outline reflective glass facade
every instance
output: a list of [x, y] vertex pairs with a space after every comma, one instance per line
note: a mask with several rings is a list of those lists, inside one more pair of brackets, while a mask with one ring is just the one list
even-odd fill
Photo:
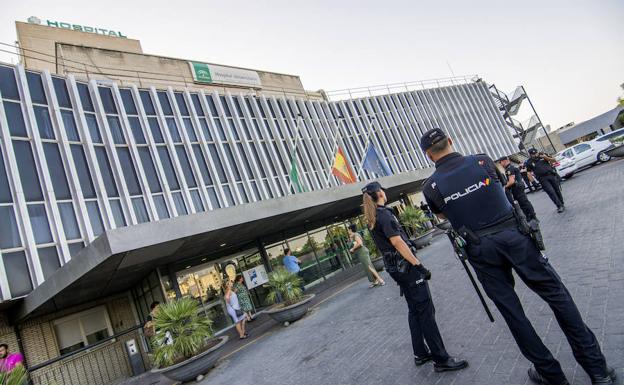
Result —
[[[444, 127], [454, 139], [458, 150], [465, 153], [484, 152], [496, 157], [516, 152], [516, 146], [488, 91], [486, 83], [482, 82], [341, 101], [327, 102], [282, 97], [208, 93], [192, 90], [121, 88], [110, 82], [82, 82], [73, 78], [28, 71], [19, 66], [0, 65], [0, 265], [0, 293], [3, 300], [24, 295], [37, 286], [106, 230], [280, 197], [296, 193], [289, 180], [292, 153], [296, 154], [302, 186], [309, 192], [340, 184], [335, 178], [327, 176], [338, 144], [355, 169], [360, 165], [369, 137], [395, 174], [431, 166], [417, 145], [422, 132], [436, 126]], [[334, 270], [341, 261], [331, 259], [331, 251], [310, 256], [329, 266], [324, 274]], [[360, 179], [369, 179], [375, 176], [362, 171]]]

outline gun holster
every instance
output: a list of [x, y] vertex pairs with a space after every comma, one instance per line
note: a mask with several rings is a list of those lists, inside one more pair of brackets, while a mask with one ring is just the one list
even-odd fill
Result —
[[458, 235], [460, 236], [469, 244], [477, 245], [481, 243], [480, 236], [473, 231], [465, 226], [461, 226], [457, 231]]

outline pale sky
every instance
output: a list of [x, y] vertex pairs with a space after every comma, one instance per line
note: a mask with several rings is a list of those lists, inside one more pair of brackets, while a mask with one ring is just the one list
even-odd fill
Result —
[[[463, 0], [433, 1], [307, 0], [254, 1], [124, 0], [93, 1], [75, 0], [1, 0], [0, 42], [11, 43], [16, 40], [14, 20], [24, 21], [31, 16], [121, 31], [129, 37], [139, 39], [147, 53], [300, 75], [306, 90], [332, 90], [452, 76], [447, 61], [456, 75], [476, 74], [508, 93], [518, 85], [524, 85], [544, 123], [555, 128], [572, 121], [580, 122], [615, 107], [617, 97], [624, 93], [619, 85], [624, 83], [624, 0], [523, 0], [509, 1]], [[15, 62], [15, 56], [0, 52], [0, 61]]]

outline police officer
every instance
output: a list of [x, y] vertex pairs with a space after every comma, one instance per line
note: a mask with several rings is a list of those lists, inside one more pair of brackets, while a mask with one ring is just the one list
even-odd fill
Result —
[[561, 213], [565, 210], [564, 201], [561, 190], [559, 177], [555, 169], [551, 164], [555, 159], [537, 151], [534, 147], [528, 150], [530, 157], [526, 162], [527, 171], [533, 172], [543, 189], [557, 207], [557, 212]]
[[544, 344], [526, 316], [514, 288], [513, 269], [529, 288], [539, 295], [551, 308], [572, 349], [575, 359], [589, 375], [593, 384], [613, 384], [615, 380], [615, 370], [608, 368], [595, 335], [585, 324], [570, 294], [553, 268], [535, 245], [530, 237], [521, 233], [514, 218], [512, 207], [506, 197], [495, 170], [494, 162], [487, 155], [464, 156], [453, 151], [451, 141], [441, 129], [437, 128], [423, 134], [420, 144], [422, 149], [435, 164], [436, 170], [423, 186], [423, 193], [433, 212], [443, 218], [447, 218], [458, 232], [466, 235], [468, 257], [484, 289], [504, 318], [523, 355], [535, 366], [528, 371], [529, 378], [536, 383], [544, 385], [569, 385], [559, 363]]
[[535, 211], [525, 192], [525, 186], [519, 168], [513, 165], [507, 156], [499, 158], [497, 162], [504, 168], [505, 174], [507, 180], [504, 186], [505, 190], [511, 193], [513, 200], [517, 201], [527, 220], [530, 221], [536, 219]]
[[385, 206], [387, 199], [384, 191], [378, 182], [371, 182], [362, 189], [364, 213], [374, 241], [384, 258], [384, 263], [387, 271], [400, 287], [402, 293], [407, 301], [409, 313], [408, 318], [412, 342], [415, 364], [419, 366], [433, 360], [435, 372], [460, 370], [468, 366], [467, 361], [450, 357], [446, 350], [435, 319], [435, 311], [432, 301], [427, 280], [431, 279], [431, 272], [427, 270], [415, 255], [415, 251], [391, 208]]

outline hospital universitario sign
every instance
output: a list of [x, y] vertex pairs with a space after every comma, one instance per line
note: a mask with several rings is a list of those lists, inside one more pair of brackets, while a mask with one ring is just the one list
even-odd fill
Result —
[[32, 16], [27, 19], [28, 23], [35, 24], [45, 25], [47, 26], [77, 31], [97, 34], [115, 37], [124, 38], [128, 38], [119, 31], [90, 26], [74, 24], [60, 21], [50, 20], [47, 19], [43, 20], [35, 16]]

